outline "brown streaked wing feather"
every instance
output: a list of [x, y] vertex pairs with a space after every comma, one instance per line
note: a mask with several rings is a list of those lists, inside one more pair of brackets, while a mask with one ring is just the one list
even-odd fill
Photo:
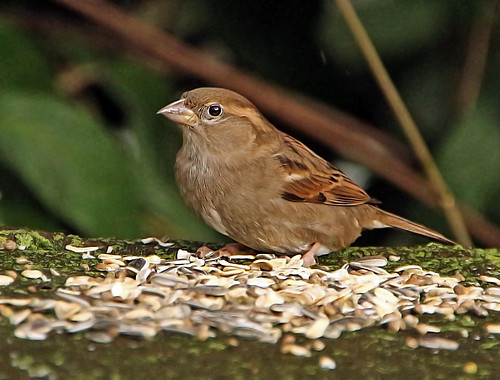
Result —
[[318, 203], [337, 206], [354, 206], [373, 202], [369, 195], [362, 189], [354, 183], [338, 169], [317, 155], [304, 145], [290, 136], [283, 134], [283, 138], [285, 143], [282, 151], [275, 155], [288, 177], [288, 180], [283, 188], [282, 197], [287, 200], [295, 202], [301, 202]]

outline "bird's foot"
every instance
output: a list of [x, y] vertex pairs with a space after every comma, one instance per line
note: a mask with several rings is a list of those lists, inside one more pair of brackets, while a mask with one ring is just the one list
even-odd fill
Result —
[[237, 255], [245, 255], [254, 254], [255, 252], [248, 247], [244, 245], [237, 243], [230, 243], [215, 251], [205, 246], [198, 248], [197, 253], [198, 257], [203, 258], [207, 257], [214, 258], [220, 257], [222, 256], [229, 257]]
[[230, 243], [228, 244], [218, 250], [218, 252], [222, 253], [226, 256], [228, 254], [230, 255], [228, 256], [247, 254], [255, 253], [254, 252], [251, 248], [239, 243]]
[[316, 242], [310, 248], [307, 252], [303, 254], [302, 259], [304, 263], [303, 265], [306, 267], [312, 266], [312, 265], [316, 264], [316, 262], [315, 258], [318, 254], [318, 252], [321, 246], [320, 243]]

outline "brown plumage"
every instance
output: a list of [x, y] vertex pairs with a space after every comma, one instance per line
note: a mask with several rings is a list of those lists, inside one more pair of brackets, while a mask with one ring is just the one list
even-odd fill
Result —
[[268, 251], [288, 254], [305, 253], [304, 260], [306, 265], [314, 264], [314, 257], [348, 246], [361, 234], [362, 229], [394, 227], [430, 237], [443, 242], [453, 244], [451, 240], [432, 230], [380, 209], [376, 205], [376, 201], [338, 169], [317, 155], [302, 143], [280, 131], [267, 121], [253, 104], [241, 95], [225, 89], [215, 88], [200, 88], [184, 93], [180, 100], [163, 108], [158, 112], [180, 125], [183, 133], [183, 145], [176, 158], [176, 176], [181, 193], [189, 206], [216, 230], [240, 243], [259, 251]]

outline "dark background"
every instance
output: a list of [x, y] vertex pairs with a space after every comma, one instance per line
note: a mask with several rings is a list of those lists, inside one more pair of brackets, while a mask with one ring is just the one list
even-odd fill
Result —
[[[173, 176], [173, 163], [180, 144], [180, 133], [173, 124], [156, 115], [157, 109], [177, 99], [183, 91], [208, 84], [195, 77], [163, 67], [116, 35], [54, 1], [2, 1], [0, 8], [0, 224], [77, 233], [84, 236], [134, 238], [152, 235], [212, 241], [223, 239], [189, 213], [179, 197]], [[498, 21], [489, 26], [497, 1], [361, 0], [352, 2], [431, 149], [449, 185], [458, 198], [495, 223], [500, 222], [500, 128], [499, 124], [500, 80], [500, 30]], [[113, 2], [125, 12], [264, 81], [298, 92], [341, 110], [406, 144], [407, 142], [333, 1], [266, 1], [138, 0]], [[444, 218], [369, 171], [332, 151], [319, 135], [315, 139], [270, 116], [279, 128], [297, 137], [345, 171], [374, 197], [383, 201], [384, 208], [449, 234]], [[358, 244], [407, 244], [427, 241], [401, 232], [368, 232]]]

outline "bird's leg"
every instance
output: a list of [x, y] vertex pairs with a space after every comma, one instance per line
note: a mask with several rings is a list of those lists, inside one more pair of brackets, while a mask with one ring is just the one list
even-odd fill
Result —
[[242, 244], [238, 243], [228, 243], [217, 251], [227, 253], [231, 256], [235, 255], [248, 254], [253, 252], [252, 249]]
[[302, 258], [304, 262], [304, 266], [307, 267], [314, 265], [316, 262], [315, 257], [316, 257], [321, 246], [319, 242], [315, 242], [306, 253], [303, 254]]
[[228, 243], [223, 247], [214, 251], [210, 248], [206, 246], [203, 246], [197, 249], [196, 253], [199, 258], [215, 258], [223, 256], [225, 257], [229, 257], [237, 255], [247, 255], [251, 254], [254, 255], [257, 253], [248, 247], [239, 243]]

